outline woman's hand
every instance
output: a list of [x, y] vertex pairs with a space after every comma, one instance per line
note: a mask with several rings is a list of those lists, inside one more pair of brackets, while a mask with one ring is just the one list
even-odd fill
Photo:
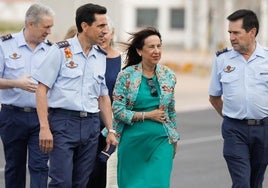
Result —
[[145, 114], [145, 119], [150, 119], [154, 121], [161, 122], [161, 123], [165, 121], [166, 119], [164, 110], [157, 109], [149, 112], [147, 112]]
[[174, 148], [173, 157], [174, 159], [177, 152], [177, 144], [179, 142], [176, 142], [175, 144], [174, 142]]

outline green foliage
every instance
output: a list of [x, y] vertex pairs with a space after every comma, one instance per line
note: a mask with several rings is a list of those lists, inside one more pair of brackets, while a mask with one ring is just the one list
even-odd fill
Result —
[[22, 23], [14, 23], [0, 22], [0, 34], [2, 35], [4, 34], [17, 32], [21, 30], [23, 28], [24, 24]]

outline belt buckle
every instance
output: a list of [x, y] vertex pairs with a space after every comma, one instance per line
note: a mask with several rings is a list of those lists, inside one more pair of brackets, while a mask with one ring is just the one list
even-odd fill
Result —
[[28, 107], [24, 107], [23, 110], [25, 112], [31, 112], [32, 110], [32, 109]]
[[247, 119], [247, 124], [250, 125], [261, 125], [261, 120], [249, 119], [248, 121]]
[[80, 111], [80, 117], [82, 118], [87, 117], [87, 112], [83, 111]]

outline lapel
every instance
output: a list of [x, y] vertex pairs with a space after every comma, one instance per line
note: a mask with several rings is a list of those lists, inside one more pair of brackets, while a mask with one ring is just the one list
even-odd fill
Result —
[[164, 70], [162, 66], [157, 64], [156, 67], [156, 74], [160, 89], [160, 106], [163, 105], [163, 99], [165, 95], [166, 91], [163, 88], [163, 84], [164, 86], [166, 79], [164, 78], [166, 78], [164, 74]]
[[[130, 99], [130, 105], [132, 106], [136, 100], [140, 85], [142, 76], [142, 67], [141, 63], [140, 63], [133, 67], [133, 72], [130, 73], [131, 87], [129, 87], [129, 94], [128, 98]], [[166, 81], [166, 79], [164, 73], [165, 72], [162, 66], [157, 64], [156, 67], [156, 74], [160, 88], [161, 93], [160, 94], [160, 105], [163, 104], [163, 100], [166, 93], [162, 86], [165, 85]]]

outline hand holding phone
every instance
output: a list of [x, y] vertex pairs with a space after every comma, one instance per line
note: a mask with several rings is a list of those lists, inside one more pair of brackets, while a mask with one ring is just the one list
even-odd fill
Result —
[[109, 149], [107, 152], [106, 149], [107, 151], [106, 147], [99, 153], [98, 158], [101, 162], [107, 162], [107, 161], [113, 152], [115, 151], [116, 147], [116, 146], [111, 144]]

